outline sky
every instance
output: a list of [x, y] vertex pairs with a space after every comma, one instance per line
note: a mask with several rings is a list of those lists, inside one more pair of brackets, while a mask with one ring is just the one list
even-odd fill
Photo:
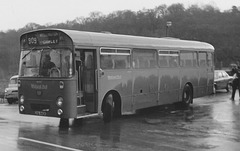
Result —
[[235, 6], [240, 7], [240, 0], [0, 0], [0, 31], [6, 31], [12, 29], [16, 29], [23, 28], [26, 24], [31, 23], [36, 23], [41, 25], [52, 24], [64, 23], [68, 20], [71, 21], [78, 17], [88, 17], [91, 12], [100, 12], [106, 15], [115, 11], [122, 10], [127, 10], [138, 11], [144, 9], [152, 9], [160, 5], [166, 4], [168, 7], [172, 4], [180, 3], [184, 5], [185, 9], [192, 5], [197, 4], [200, 6], [207, 5], [211, 5], [215, 7], [220, 9], [220, 11], [228, 10]]

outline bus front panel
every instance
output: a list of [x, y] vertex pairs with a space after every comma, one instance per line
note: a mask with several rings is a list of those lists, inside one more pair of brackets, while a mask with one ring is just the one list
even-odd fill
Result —
[[76, 108], [77, 104], [76, 97], [76, 81], [74, 80], [46, 80], [34, 79], [30, 80], [28, 79], [20, 78], [19, 80], [21, 81], [19, 85], [19, 96], [20, 100], [19, 105], [20, 113], [23, 114], [29, 114], [34, 115], [45, 116], [65, 118], [72, 118], [76, 117], [77, 113]]

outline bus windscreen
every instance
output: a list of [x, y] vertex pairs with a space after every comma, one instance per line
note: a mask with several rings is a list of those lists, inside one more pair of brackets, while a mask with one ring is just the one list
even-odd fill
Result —
[[70, 37], [63, 32], [56, 30], [38, 30], [40, 31], [35, 31], [28, 33], [22, 35], [20, 40], [21, 42], [21, 52], [20, 69], [20, 73], [19, 71], [20, 76], [29, 77], [72, 77], [72, 59], [73, 43]]

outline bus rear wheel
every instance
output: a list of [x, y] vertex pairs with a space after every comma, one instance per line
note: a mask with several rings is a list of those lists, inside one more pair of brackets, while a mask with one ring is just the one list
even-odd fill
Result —
[[187, 107], [192, 103], [193, 99], [193, 94], [192, 89], [190, 85], [186, 84], [184, 87], [182, 97], [182, 102], [185, 108], [186, 107]]
[[106, 123], [110, 122], [112, 120], [114, 111], [114, 105], [113, 96], [114, 95], [110, 94], [105, 98], [104, 102], [103, 115], [103, 121]]

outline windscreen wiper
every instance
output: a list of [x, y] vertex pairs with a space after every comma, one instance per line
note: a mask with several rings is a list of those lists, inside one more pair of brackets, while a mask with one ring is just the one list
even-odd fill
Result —
[[22, 57], [22, 60], [35, 49], [35, 47], [33, 48], [26, 54]]

